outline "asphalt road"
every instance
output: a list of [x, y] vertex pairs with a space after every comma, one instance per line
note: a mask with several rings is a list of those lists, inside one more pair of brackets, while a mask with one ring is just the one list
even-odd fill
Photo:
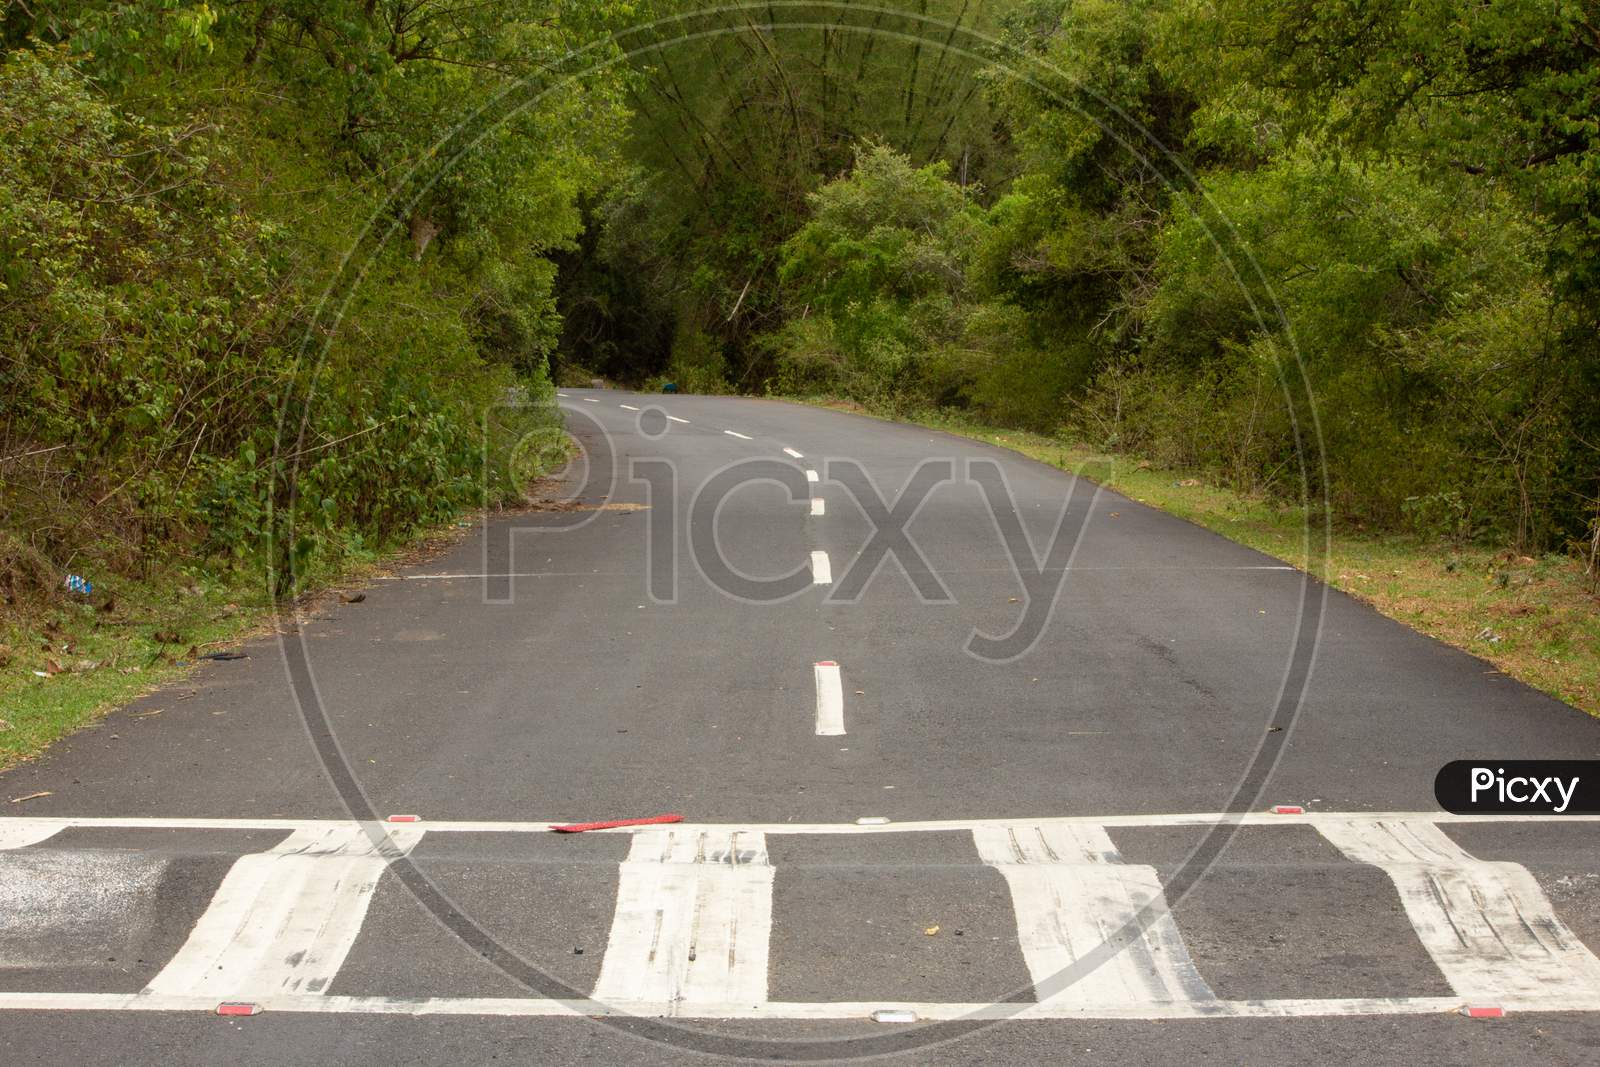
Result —
[[[770, 401], [568, 390], [562, 401], [587, 456], [546, 492], [569, 502], [479, 522], [453, 547], [368, 585], [363, 603], [331, 605], [64, 741], [47, 757], [0, 775], [0, 797], [50, 791], [0, 818], [0, 1062], [687, 1062], [705, 1058], [840, 1060], [893, 1052], [912, 1063], [1162, 1062], [1581, 1063], [1600, 1056], [1600, 824], [1571, 818], [1489, 823], [1439, 818], [1431, 784], [1448, 760], [1600, 757], [1600, 723], [1310, 581], [1303, 573], [1174, 518], [1011, 453], [915, 427]], [[546, 824], [681, 812], [684, 824], [576, 836], [548, 834]], [[217, 1018], [222, 1001], [265, 1008], [252, 1018]], [[1501, 1019], [1464, 1019], [1461, 1006], [1504, 1009]]]

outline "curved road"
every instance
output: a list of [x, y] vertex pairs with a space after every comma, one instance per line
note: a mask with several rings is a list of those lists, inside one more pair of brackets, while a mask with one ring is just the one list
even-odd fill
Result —
[[[540, 510], [492, 517], [447, 551], [370, 583], [364, 603], [337, 605], [133, 705], [0, 778], [3, 797], [51, 791], [0, 818], [0, 1058], [17, 1063], [150, 1062], [692, 1062], [707, 1054], [804, 1061], [896, 1051], [919, 1063], [1155, 1062], [1590, 1062], [1600, 1044], [1600, 825], [1582, 818], [1477, 821], [1439, 816], [1433, 775], [1450, 760], [1600, 756], [1600, 724], [1249, 549], [1015, 454], [916, 427], [765, 400], [563, 390], [562, 403], [585, 453]], [[547, 824], [669, 813], [686, 822], [575, 836], [548, 834]], [[1499, 1020], [1464, 1019], [1464, 1006], [1505, 1012]], [[218, 1019], [224, 1001], [260, 1015]]]

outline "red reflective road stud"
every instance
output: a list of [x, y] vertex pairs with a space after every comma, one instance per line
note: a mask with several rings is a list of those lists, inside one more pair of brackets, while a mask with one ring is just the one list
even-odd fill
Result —
[[1497, 1006], [1467, 1006], [1460, 1009], [1460, 1014], [1466, 1017], [1476, 1019], [1498, 1019], [1504, 1017], [1504, 1009]]
[[261, 1013], [262, 1009], [259, 1004], [246, 1002], [221, 1002], [214, 1011], [217, 1016], [253, 1016]]
[[387, 820], [390, 823], [415, 823], [420, 821], [420, 816], [413, 814], [397, 814], [388, 816]]
[[1305, 810], [1302, 806], [1296, 805], [1277, 805], [1270, 809], [1273, 814], [1288, 815], [1292, 815], [1304, 814]]

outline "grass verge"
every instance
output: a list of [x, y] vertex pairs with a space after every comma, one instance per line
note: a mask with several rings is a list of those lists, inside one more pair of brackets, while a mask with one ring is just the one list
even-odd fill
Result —
[[[1137, 501], [1161, 509], [1309, 572], [1393, 619], [1490, 662], [1502, 672], [1600, 718], [1600, 594], [1577, 560], [1556, 554], [1535, 559], [1488, 547], [1425, 541], [1409, 534], [1380, 534], [1334, 529], [1326, 560], [1309, 560], [1305, 550], [1306, 509], [1246, 496], [1127, 456], [1109, 454], [1054, 437], [981, 425], [946, 413], [896, 414], [896, 418], [997, 445], [1083, 476]], [[868, 415], [877, 414], [853, 402], [813, 398], [802, 401]]]
[[[47, 597], [13, 597], [0, 608], [0, 771], [41, 753], [54, 741], [99, 719], [113, 709], [191, 672], [206, 654], [228, 651], [249, 638], [272, 632], [279, 614], [263, 568], [167, 565], [142, 578], [85, 573], [95, 587], [87, 597], [58, 591]], [[309, 605], [341, 586], [354, 586], [421, 551], [432, 551], [454, 539], [466, 523], [454, 519], [443, 526], [418, 530], [414, 535], [381, 550], [345, 547], [334, 564], [324, 564], [303, 582], [298, 604]], [[528, 486], [566, 460], [573, 446], [558, 421], [539, 416], [517, 424], [492, 427], [491, 449], [511, 479]], [[52, 590], [64, 576], [49, 577]]]

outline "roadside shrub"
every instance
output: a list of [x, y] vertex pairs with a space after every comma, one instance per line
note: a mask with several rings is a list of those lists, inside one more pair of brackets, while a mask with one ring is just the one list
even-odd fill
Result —
[[[1153, 290], [1139, 309], [1142, 343], [1134, 358], [1101, 372], [1079, 422], [1117, 444], [1184, 467], [1204, 469], [1245, 490], [1297, 491], [1294, 430], [1280, 376], [1305, 373], [1316, 401], [1317, 426], [1327, 457], [1327, 490], [1335, 512], [1355, 520], [1396, 527], [1418, 516], [1416, 501], [1459, 496], [1464, 526], [1525, 541], [1538, 535], [1534, 517], [1556, 492], [1555, 465], [1562, 452], [1561, 368], [1545, 344], [1552, 313], [1532, 222], [1492, 189], [1421, 177], [1401, 166], [1372, 163], [1358, 169], [1300, 153], [1255, 171], [1214, 176], [1203, 183], [1207, 200], [1182, 200], [1160, 238]], [[1309, 412], [1299, 411], [1299, 430], [1311, 440]], [[1258, 265], [1267, 285], [1250, 281]]]

